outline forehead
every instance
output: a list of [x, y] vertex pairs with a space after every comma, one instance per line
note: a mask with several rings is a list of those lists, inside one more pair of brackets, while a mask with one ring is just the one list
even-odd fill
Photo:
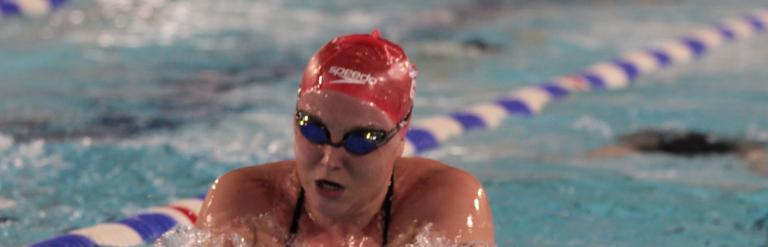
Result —
[[356, 127], [365, 126], [383, 128], [387, 128], [394, 125], [388, 117], [385, 112], [378, 108], [373, 103], [332, 90], [315, 90], [304, 93], [298, 100], [297, 105], [298, 109], [320, 118], [327, 125], [336, 125], [346, 127]]

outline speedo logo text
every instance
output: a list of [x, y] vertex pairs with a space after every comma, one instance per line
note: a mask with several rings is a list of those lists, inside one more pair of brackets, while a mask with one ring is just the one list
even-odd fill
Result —
[[343, 79], [340, 79], [331, 81], [331, 83], [337, 83], [360, 84], [375, 84], [379, 80], [370, 74], [360, 72], [355, 70], [342, 67], [335, 66], [331, 66], [328, 71], [331, 74]]

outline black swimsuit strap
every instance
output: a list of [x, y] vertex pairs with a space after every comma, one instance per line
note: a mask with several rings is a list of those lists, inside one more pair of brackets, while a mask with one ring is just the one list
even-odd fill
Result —
[[[385, 246], [389, 243], [387, 238], [390, 224], [391, 211], [394, 189], [394, 172], [390, 179], [390, 183], [382, 208], [385, 214], [384, 218], [384, 222], [382, 234], [382, 239], [383, 243], [382, 246]], [[292, 243], [299, 229], [299, 223], [304, 202], [305, 199], [303, 186], [302, 188], [301, 186], [297, 201], [294, 209], [290, 227], [288, 240], [286, 242], [286, 246], [291, 246]]]
[[390, 183], [385, 199], [383, 206], [382, 206], [385, 214], [384, 223], [382, 234], [383, 234], [382, 239], [383, 243], [382, 246], [386, 246], [388, 243], [388, 234], [390, 222], [392, 202], [393, 201], [394, 185], [394, 171], [390, 179]]
[[300, 191], [298, 197], [297, 202], [294, 209], [289, 233], [291, 234], [289, 235], [295, 235], [298, 231], [299, 227], [299, 223], [302, 207], [303, 209], [304, 199], [305, 199], [303, 186], [302, 188], [301, 186]]
[[289, 234], [285, 246], [288, 247], [292, 246], [298, 231], [299, 227], [299, 223], [301, 212], [304, 202], [304, 191], [303, 187], [300, 187], [300, 191], [298, 197], [297, 202], [294, 208], [291, 224], [289, 231]]

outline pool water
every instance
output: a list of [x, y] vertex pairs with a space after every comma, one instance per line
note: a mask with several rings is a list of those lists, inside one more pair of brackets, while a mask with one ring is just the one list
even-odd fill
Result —
[[[48, 238], [72, 229], [122, 218], [172, 199], [199, 195], [218, 176], [234, 168], [293, 157], [292, 133], [289, 128], [299, 77], [308, 57], [327, 40], [340, 34], [366, 32], [379, 27], [384, 36], [402, 44], [420, 70], [414, 119], [442, 114], [477, 103], [488, 102], [506, 92], [578, 70], [593, 63], [680, 36], [692, 29], [767, 6], [761, 1], [678, 0], [674, 1], [430, 1], [388, 3], [345, 1], [257, 1], [231, 0], [226, 4], [201, 0], [174, 1], [168, 0], [86, 0], [69, 2], [60, 10], [43, 18], [4, 18], [0, 24], [0, 246], [17, 246]], [[552, 104], [534, 118], [509, 118], [497, 129], [468, 133], [422, 155], [468, 170], [482, 181], [491, 200], [498, 246], [763, 246], [768, 244], [768, 227], [760, 223], [768, 213], [768, 180], [750, 172], [742, 161], [731, 156], [684, 159], [655, 154], [606, 159], [586, 159], [582, 154], [612, 142], [617, 135], [648, 127], [698, 130], [768, 142], [768, 72], [763, 67], [768, 54], [768, 34], [720, 47], [697, 62], [642, 77], [627, 90], [582, 93]], [[491, 48], [486, 53], [469, 43], [481, 42]]]

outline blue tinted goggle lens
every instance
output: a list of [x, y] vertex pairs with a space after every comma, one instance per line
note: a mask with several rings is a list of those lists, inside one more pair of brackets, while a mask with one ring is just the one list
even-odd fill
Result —
[[350, 153], [358, 155], [365, 154], [373, 151], [384, 144], [388, 141], [387, 134], [385, 131], [377, 130], [354, 130], [344, 135], [344, 137], [340, 143], [331, 143], [330, 140], [329, 134], [325, 126], [320, 123], [313, 121], [307, 114], [297, 113], [297, 124], [302, 135], [309, 141], [314, 144], [322, 145], [326, 144], [338, 147], [342, 146]]
[[[369, 131], [369, 133], [361, 132], [356, 133], [349, 133], [345, 135], [344, 142], [344, 146], [347, 151], [354, 154], [364, 154], [372, 151], [376, 149], [384, 143], [374, 141], [364, 136], [371, 134]], [[383, 136], [383, 133], [380, 135]]]
[[315, 124], [307, 123], [309, 124], [300, 125], [300, 131], [305, 138], [309, 141], [315, 144], [324, 144], [329, 143], [328, 137], [323, 127]]

